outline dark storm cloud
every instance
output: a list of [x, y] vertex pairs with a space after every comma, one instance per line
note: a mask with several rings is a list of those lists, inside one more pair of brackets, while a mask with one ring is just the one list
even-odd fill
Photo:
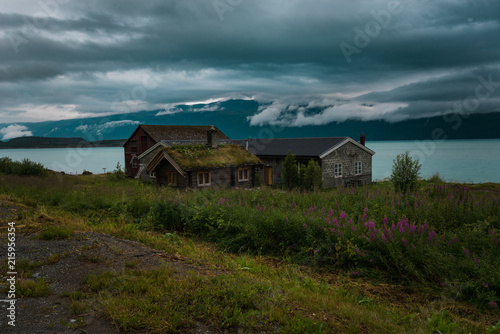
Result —
[[[500, 3], [492, 1], [449, 1], [445, 2], [400, 0], [314, 1], [285, 0], [199, 1], [101, 1], [88, 0], [77, 2], [62, 2], [56, 6], [43, 7], [7, 1], [0, 18], [0, 90], [17, 93], [0, 102], [0, 110], [27, 110], [25, 104], [48, 105], [74, 105], [78, 112], [109, 113], [112, 105], [129, 99], [139, 107], [159, 107], [163, 104], [234, 96], [259, 97], [273, 105], [272, 110], [254, 118], [272, 123], [272, 115], [289, 120], [287, 125], [324, 122], [348, 118], [349, 114], [394, 119], [424, 116], [463, 100], [474, 87], [479, 71], [498, 79], [500, 46], [498, 34]], [[298, 100], [305, 105], [312, 103], [326, 108], [321, 117], [309, 118], [294, 109], [293, 118], [285, 115]], [[498, 111], [494, 94], [475, 111]], [[347, 55], [340, 45], [348, 45], [355, 51]], [[331, 102], [338, 98], [344, 101], [342, 109]], [[372, 104], [375, 111], [368, 110], [364, 102]]]

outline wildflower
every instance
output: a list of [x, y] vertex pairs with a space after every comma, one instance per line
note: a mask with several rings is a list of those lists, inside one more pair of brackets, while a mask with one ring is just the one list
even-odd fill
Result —
[[292, 207], [295, 208], [296, 207], [296, 203], [294, 202], [292, 202]]
[[385, 216], [383, 220], [383, 222], [385, 225], [388, 221], [388, 218]]
[[368, 210], [368, 209], [366, 206], [363, 210], [365, 214]]
[[476, 257], [474, 253], [473, 258], [474, 262], [478, 265], [480, 265], [480, 261], [479, 258]]
[[429, 235], [428, 240], [431, 241], [435, 239], [436, 237], [436, 232], [433, 230], [432, 229], [429, 233]]
[[314, 250], [314, 253], [317, 254], [318, 252], [318, 250]]
[[365, 212], [362, 217], [362, 221], [365, 221], [367, 219], [367, 215]]
[[469, 255], [470, 254], [468, 249], [464, 249], [464, 254], [467, 258]]
[[441, 286], [446, 286], [448, 284], [445, 283], [441, 283]]
[[341, 220], [345, 219], [345, 213], [343, 212], [341, 212], [339, 216], [340, 221]]
[[307, 224], [305, 222], [303, 225], [304, 228], [307, 228]]
[[491, 308], [495, 308], [498, 307], [497, 303], [494, 301], [490, 301], [489, 305], [490, 305]]
[[407, 242], [405, 238], [402, 238], [402, 242], [403, 246], [407, 247], [405, 246], [407, 246]]
[[363, 256], [362, 252], [357, 248], [355, 250], [357, 254]]
[[386, 238], [385, 234], [382, 234], [382, 238], [381, 236], [383, 243], [386, 243], [387, 242], [387, 238]]
[[354, 226], [351, 227], [353, 233], [357, 232], [356, 231], [356, 227]]
[[369, 221], [365, 223], [364, 226], [370, 230], [375, 229], [375, 223], [371, 221]]
[[352, 271], [354, 272], [351, 272], [351, 276], [353, 276], [357, 277], [361, 276], [361, 273], [356, 271]]
[[484, 282], [482, 283], [483, 287], [487, 288], [489, 286], [488, 283]]

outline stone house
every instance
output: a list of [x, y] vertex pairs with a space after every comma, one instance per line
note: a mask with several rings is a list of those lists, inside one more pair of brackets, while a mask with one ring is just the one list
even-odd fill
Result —
[[168, 186], [182, 188], [202, 188], [219, 187], [224, 188], [235, 187], [250, 188], [255, 186], [256, 169], [262, 166], [260, 159], [239, 145], [231, 144], [218, 144], [217, 139], [211, 138], [209, 133], [209, 144], [202, 143], [175, 145], [165, 147], [159, 150], [147, 165], [146, 170], [149, 173], [155, 172], [157, 186]]
[[294, 138], [258, 140], [252, 139], [239, 142], [243, 146], [248, 147], [248, 150], [260, 158], [264, 165], [261, 175], [266, 185], [282, 184], [282, 171], [284, 160], [289, 151], [296, 156], [299, 169], [305, 167], [311, 158], [320, 165], [323, 173], [323, 182], [325, 189], [337, 186], [357, 186], [372, 183], [372, 156], [376, 153], [365, 146], [365, 136], [361, 134], [360, 143], [349, 137], [300, 138]]
[[156, 153], [162, 148], [170, 145], [174, 142], [179, 142], [202, 141], [206, 140], [207, 135], [207, 131], [213, 128], [217, 131], [218, 138], [223, 139], [228, 139], [227, 136], [214, 126], [195, 126], [173, 125], [146, 125], [142, 124], [137, 127], [129, 138], [124, 144], [125, 164], [125, 172], [128, 177], [136, 177], [145, 180], [154, 180], [154, 175], [149, 175], [145, 173], [145, 166]]

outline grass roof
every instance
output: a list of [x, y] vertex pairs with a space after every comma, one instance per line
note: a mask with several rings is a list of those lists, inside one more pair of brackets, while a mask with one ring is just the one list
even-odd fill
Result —
[[177, 145], [164, 148], [165, 152], [172, 157], [183, 170], [188, 170], [208, 168], [227, 167], [231, 166], [257, 164], [262, 163], [260, 159], [239, 145], [221, 145], [214, 149], [210, 148], [204, 144], [193, 144], [189, 145]]

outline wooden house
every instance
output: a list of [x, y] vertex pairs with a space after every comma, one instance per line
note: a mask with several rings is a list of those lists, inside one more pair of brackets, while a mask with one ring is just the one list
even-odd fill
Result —
[[[124, 144], [125, 162], [125, 171], [127, 176], [132, 177], [139, 177], [144, 171], [146, 164], [143, 160], [142, 164], [139, 157], [148, 151], [146, 159], [148, 161], [157, 151], [152, 152], [150, 149], [162, 141], [189, 141], [206, 140], [207, 131], [213, 128], [217, 133], [217, 138], [224, 139], [228, 139], [227, 136], [214, 126], [195, 126], [173, 125], [146, 125], [142, 124], [137, 127], [129, 138]], [[164, 146], [158, 145], [158, 149]]]
[[148, 173], [155, 173], [157, 186], [168, 186], [181, 188], [234, 187], [250, 188], [255, 186], [256, 169], [262, 166], [260, 159], [239, 145], [227, 144], [220, 145], [216, 142], [211, 143], [175, 145], [160, 149], [148, 164], [146, 169]]

